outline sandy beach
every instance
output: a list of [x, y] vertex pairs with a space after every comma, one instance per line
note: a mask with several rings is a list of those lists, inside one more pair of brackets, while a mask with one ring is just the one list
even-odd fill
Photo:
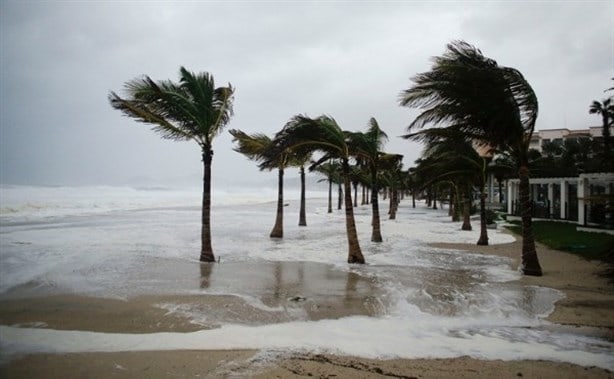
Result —
[[[106, 353], [30, 354], [4, 362], [0, 368], [0, 377], [12, 378], [25, 377], [57, 378], [76, 377], [100, 378], [115, 377], [147, 378], [168, 377], [232, 377], [287, 378], [313, 377], [328, 378], [381, 378], [386, 377], [409, 378], [515, 378], [519, 377], [540, 378], [611, 378], [614, 374], [608, 370], [596, 367], [586, 367], [560, 362], [521, 360], [512, 361], [482, 360], [466, 357], [446, 359], [404, 359], [380, 360], [312, 353], [269, 352], [265, 355], [255, 350], [202, 351], [184, 350], [165, 351], [114, 352]], [[251, 322], [281, 322], [285, 319], [270, 320], [270, 314], [259, 321], [258, 310], [236, 298], [220, 296], [141, 296], [128, 299], [109, 299], [66, 294], [39, 298], [11, 299], [0, 302], [0, 324], [59, 329], [123, 333], [188, 332], [202, 329], [207, 326], [195, 324], [177, 312], [170, 312], [159, 306], [167, 302], [202, 302], [212, 309], [218, 307], [234, 308], [233, 314], [249, 315]], [[565, 298], [557, 302], [555, 310], [547, 319], [553, 323], [551, 327], [582, 335], [592, 335], [614, 340], [614, 287], [596, 274], [605, 267], [596, 262], [588, 262], [568, 253], [557, 251], [538, 245], [538, 253], [544, 272], [544, 277], [521, 277], [522, 284], [550, 287], [565, 292]], [[312, 313], [309, 317], [314, 319], [343, 317], [352, 314], [371, 315], [373, 310], [357, 299], [346, 299], [338, 307], [339, 301], [332, 299], [329, 307]], [[482, 247], [468, 244], [434, 244], [440, 248], [457, 249], [480, 253], [510, 257], [518, 264], [520, 241], [512, 243]]]

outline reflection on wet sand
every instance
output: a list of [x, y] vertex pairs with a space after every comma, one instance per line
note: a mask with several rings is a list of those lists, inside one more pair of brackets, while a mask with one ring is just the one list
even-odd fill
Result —
[[[242, 262], [221, 264], [201, 264], [201, 271], [200, 287], [208, 294], [229, 294], [236, 297], [235, 301], [222, 309], [208, 309], [207, 314], [220, 313], [215, 317], [219, 322], [228, 321], [228, 317], [234, 318], [234, 322], [254, 323], [254, 314], [265, 312], [278, 321], [303, 320], [316, 320], [357, 315], [377, 316], [386, 311], [378, 298], [383, 297], [384, 291], [375, 281], [350, 271], [340, 271], [329, 265], [310, 262], [259, 262], [255, 264]], [[249, 311], [239, 311], [236, 307], [249, 307]], [[238, 319], [232, 316], [242, 315], [251, 319]], [[260, 320], [270, 322], [274, 320]]]
[[[355, 315], [376, 316], [386, 312], [384, 289], [376, 281], [351, 271], [337, 269], [331, 265], [309, 262], [244, 262], [213, 264], [166, 259], [143, 263], [149, 276], [130, 276], [131, 285], [124, 284], [120, 287], [108, 286], [80, 294], [67, 293], [52, 283], [32, 283], [14, 288], [0, 297], [0, 324], [8, 325], [23, 324], [30, 326], [80, 330], [149, 332], [154, 330], [163, 331], [187, 331], [216, 328], [224, 324], [258, 325], [294, 321], [332, 319]], [[152, 325], [139, 324], [138, 307], [145, 307], [151, 313]], [[105, 323], [87, 322], [87, 320], [114, 320]]]
[[[57, 293], [51, 288], [44, 291], [37, 287], [44, 296], [30, 296], [30, 288], [16, 288], [0, 300], [0, 324], [59, 329], [143, 333], [158, 331], [191, 331], [203, 329], [217, 328], [225, 324], [259, 325], [295, 321], [330, 319], [356, 315], [376, 316], [385, 312], [380, 302], [373, 300], [381, 297], [384, 291], [372, 281], [353, 272], [337, 270], [329, 265], [306, 262], [275, 262], [208, 264], [182, 262], [175, 266], [166, 265], [166, 273], [173, 272], [177, 281], [193, 281], [194, 268], [198, 267], [200, 289], [189, 293], [143, 293], [138, 291], [124, 300], [94, 296]], [[167, 276], [163, 281], [172, 283]]]

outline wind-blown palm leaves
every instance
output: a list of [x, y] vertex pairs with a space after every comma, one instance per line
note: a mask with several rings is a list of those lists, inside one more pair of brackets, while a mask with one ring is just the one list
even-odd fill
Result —
[[274, 226], [270, 234], [270, 238], [283, 238], [283, 182], [284, 170], [288, 162], [288, 155], [286, 151], [282, 151], [278, 156], [272, 157], [266, 156], [271, 150], [273, 146], [273, 142], [271, 138], [261, 133], [257, 133], [249, 135], [240, 130], [233, 129], [228, 132], [233, 136], [233, 140], [237, 145], [234, 150], [244, 155], [250, 159], [261, 163], [259, 167], [262, 170], [267, 170], [278, 169], [278, 194], [276, 218]]
[[[542, 275], [537, 255], [532, 230], [529, 187], [528, 153], [530, 140], [534, 129], [538, 111], [537, 98], [532, 88], [520, 72], [512, 68], [500, 66], [493, 60], [486, 57], [479, 50], [463, 41], [456, 41], [447, 45], [447, 49], [444, 54], [433, 59], [434, 63], [430, 71], [412, 77], [413, 85], [400, 94], [400, 105], [421, 108], [422, 112], [408, 127], [408, 132], [430, 125], [437, 125], [443, 129], [456, 130], [467, 141], [479, 141], [501, 151], [506, 151], [518, 158], [520, 183], [519, 188], [522, 207], [523, 245], [522, 250], [522, 270], [527, 275]], [[434, 131], [423, 135], [427, 140], [438, 133]]]
[[348, 242], [348, 263], [361, 263], [365, 262], [359, 243], [355, 223], [351, 196], [350, 169], [349, 162], [351, 155], [351, 148], [349, 142], [350, 133], [342, 130], [334, 119], [328, 116], [321, 116], [315, 119], [301, 115], [297, 115], [291, 119], [275, 137], [275, 151], [282, 151], [288, 149], [297, 150], [320, 151], [324, 155], [315, 164], [323, 163], [332, 158], [338, 158], [341, 162], [344, 179], [346, 227]]
[[211, 243], [210, 215], [211, 201], [211, 164], [213, 155], [212, 142], [228, 123], [233, 113], [232, 109], [234, 88], [230, 84], [226, 87], [215, 87], [213, 76], [206, 72], [195, 74], [181, 67], [179, 84], [168, 80], [156, 82], [147, 76], [126, 82], [124, 88], [127, 98], [123, 98], [114, 92], [110, 93], [108, 98], [112, 107], [137, 121], [151, 125], [153, 130], [161, 134], [162, 138], [178, 141], [195, 141], [201, 148], [204, 167], [202, 213], [201, 244], [200, 261], [209, 262], [215, 261]]

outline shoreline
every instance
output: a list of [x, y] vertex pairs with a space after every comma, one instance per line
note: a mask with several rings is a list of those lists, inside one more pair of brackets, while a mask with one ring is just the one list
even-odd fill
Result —
[[[57, 354], [47, 353], [25, 355], [0, 364], [0, 377], [82, 377], [101, 378], [111, 376], [145, 378], [184, 376], [277, 378], [326, 377], [333, 375], [340, 377], [380, 378], [390, 376], [409, 378], [433, 378], [546, 377], [579, 377], [612, 378], [612, 372], [604, 368], [578, 366], [572, 363], [537, 360], [483, 360], [467, 357], [419, 359], [371, 359], [325, 354], [295, 353], [288, 354], [242, 350], [173, 350], [169, 351], [142, 351], [111, 353], [102, 352]], [[187, 318], [154, 305], [168, 301], [172, 296], [140, 296], [124, 300], [98, 298], [76, 295], [61, 295], [37, 299], [38, 315], [31, 315], [32, 299], [19, 299], [0, 301], [0, 324], [42, 327], [70, 330], [90, 330], [116, 332], [147, 333], [158, 331], [188, 332], [203, 329], [202, 325], [191, 324]], [[538, 255], [545, 274], [540, 277], [522, 276], [518, 281], [524, 285], [554, 288], [564, 293], [566, 297], [556, 302], [554, 311], [546, 318], [554, 329], [561, 328], [572, 334], [591, 335], [614, 341], [614, 288], [603, 278], [596, 275], [600, 268], [596, 262], [590, 262], [568, 253], [549, 249], [537, 243]], [[513, 243], [486, 246], [452, 243], [434, 243], [429, 246], [511, 258], [518, 268], [521, 241], [518, 236]], [[76, 324], [67, 323], [62, 311], [76, 312]], [[37, 316], [48, 315], [44, 325], [36, 325]], [[211, 295], [226, 303], [233, 296]], [[103, 316], [106, 321], [101, 323], [98, 317], [87, 317], [93, 315]], [[104, 309], [114, 309], [113, 314], [104, 314]], [[111, 318], [115, 324], [108, 325]], [[188, 301], [189, 295], [181, 298]]]
[[[545, 319], [555, 324], [582, 327], [590, 327], [603, 328], [608, 339], [614, 340], [614, 286], [598, 275], [606, 267], [600, 267], [601, 262], [595, 261], [588, 261], [573, 254], [548, 248], [540, 243], [536, 243], [538, 258], [543, 269], [543, 273], [541, 277], [523, 275], [519, 280], [521, 284], [553, 288], [566, 294], [564, 298], [556, 302], [554, 311]], [[435, 243], [430, 245], [437, 248], [464, 250], [472, 253], [494, 255], [513, 259], [513, 267], [519, 267], [522, 242], [519, 236], [514, 242], [506, 244], [483, 246], [448, 243]]]

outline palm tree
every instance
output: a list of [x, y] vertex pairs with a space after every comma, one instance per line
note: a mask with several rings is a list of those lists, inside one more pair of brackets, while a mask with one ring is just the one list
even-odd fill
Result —
[[381, 151], [385, 142], [388, 138], [385, 132], [379, 126], [375, 118], [370, 118], [366, 133], [353, 133], [352, 138], [355, 147], [354, 154], [364, 160], [368, 166], [370, 175], [371, 199], [372, 211], [372, 230], [371, 241], [376, 242], [382, 242], [379, 208], [378, 197], [379, 193], [378, 182], [378, 171], [380, 164], [380, 159], [383, 154]]
[[[341, 177], [339, 173], [341, 169], [340, 165], [331, 159], [329, 162], [319, 164], [315, 166], [310, 166], [310, 171], [314, 170], [326, 176], [326, 180], [328, 181], [328, 213], [332, 213], [332, 183], [341, 183]], [[317, 181], [319, 182], [325, 179]]]
[[471, 189], [475, 184], [480, 188], [480, 236], [477, 242], [478, 245], [488, 245], [488, 237], [486, 223], [485, 191], [487, 163], [487, 156], [491, 151], [483, 146], [473, 146], [470, 142], [462, 140], [462, 136], [457, 135], [451, 130], [447, 135], [438, 129], [426, 129], [402, 137], [424, 142], [427, 144], [423, 154], [425, 157], [420, 170], [429, 170], [432, 178], [431, 182], [435, 184], [451, 180], [457, 187], [465, 188], [464, 220], [462, 230], [471, 230], [469, 218], [471, 202], [470, 204]]
[[423, 109], [419, 116], [411, 123], [408, 129], [421, 128], [429, 124], [439, 125], [444, 129], [456, 130], [467, 140], [480, 142], [491, 146], [499, 151], [506, 151], [517, 158], [520, 183], [519, 188], [522, 211], [522, 232], [523, 236], [522, 257], [522, 272], [528, 275], [542, 275], [542, 270], [537, 256], [532, 229], [528, 159], [529, 143], [534, 130], [538, 109], [538, 101], [533, 89], [518, 70], [498, 65], [497, 62], [484, 56], [478, 49], [462, 41], [455, 41], [447, 45], [447, 51], [441, 56], [435, 57], [431, 70], [417, 75], [412, 79], [414, 83], [410, 88], [402, 92], [400, 98], [400, 105]]
[[229, 83], [227, 87], [215, 87], [213, 76], [206, 72], [195, 74], [181, 67], [179, 84], [169, 80], [156, 82], [147, 76], [126, 82], [124, 86], [127, 97], [123, 98], [114, 92], [110, 93], [108, 98], [112, 107], [140, 122], [152, 125], [153, 130], [161, 134], [163, 138], [178, 141], [195, 141], [201, 148], [204, 168], [202, 206], [201, 249], [200, 262], [214, 262], [215, 260], [211, 244], [211, 225], [210, 220], [211, 198], [211, 167], [213, 155], [212, 143], [215, 137], [220, 134], [229, 121], [233, 113], [232, 109], [234, 89]]
[[300, 199], [299, 222], [298, 226], [307, 226], [306, 217], [306, 193], [305, 164], [311, 159], [311, 155], [312, 154], [308, 153], [303, 156], [294, 156], [292, 162], [299, 166], [300, 178], [301, 186]]
[[311, 151], [319, 151], [323, 153], [323, 157], [318, 160], [315, 165], [325, 162], [332, 158], [340, 159], [343, 174], [345, 197], [346, 230], [348, 241], [348, 263], [366, 263], [359, 244], [354, 218], [351, 194], [350, 171], [349, 161], [352, 155], [352, 148], [350, 144], [350, 133], [341, 129], [335, 120], [328, 116], [321, 116], [315, 119], [300, 115], [297, 115], [291, 119], [281, 131], [275, 137], [277, 150], [294, 149], [305, 149]]
[[401, 164], [399, 164], [394, 167], [384, 170], [380, 175], [380, 181], [385, 185], [389, 192], [389, 210], [388, 212], [390, 221], [396, 219], [396, 215], [398, 207], [399, 202], [398, 197], [399, 189], [401, 185], [402, 181], [402, 177]]
[[380, 156], [378, 162], [378, 172], [376, 184], [379, 190], [380, 185], [389, 195], [389, 211], [388, 209], [389, 219], [395, 219], [399, 201], [398, 193], [402, 185], [403, 181], [402, 163], [403, 155], [385, 153]]
[[610, 129], [614, 123], [614, 105], [612, 102], [612, 98], [608, 98], [601, 102], [593, 101], [589, 109], [589, 113], [601, 115], [602, 119], [602, 131], [604, 154], [604, 169], [609, 170], [613, 170], [613, 165], [610, 156], [610, 144], [611, 140]]
[[278, 169], [278, 194], [276, 218], [274, 226], [270, 234], [270, 238], [283, 238], [283, 210], [284, 206], [283, 197], [283, 182], [284, 170], [288, 163], [288, 155], [285, 150], [276, 156], [267, 158], [267, 154], [272, 150], [273, 140], [267, 136], [261, 133], [257, 133], [249, 135], [240, 130], [233, 129], [229, 131], [233, 137], [233, 141], [239, 145], [233, 149], [252, 160], [262, 162], [259, 166], [261, 170], [267, 170]]

